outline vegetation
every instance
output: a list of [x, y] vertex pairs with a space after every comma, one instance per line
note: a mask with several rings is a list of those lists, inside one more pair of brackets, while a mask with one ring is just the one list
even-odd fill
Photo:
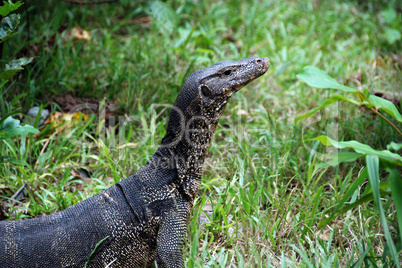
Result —
[[[29, 125], [21, 126], [19, 120], [12, 118], [12, 115], [18, 113], [18, 110], [8, 112], [5, 112], [5, 104], [2, 99], [1, 104], [3, 109], [0, 121], [0, 141], [7, 140], [16, 135], [21, 135], [38, 132], [38, 130]], [[0, 23], [0, 43], [2, 44], [14, 35], [20, 20], [20, 14], [9, 14], [23, 4], [20, 1], [14, 4], [5, 2], [4, 5], [0, 7], [0, 15], [3, 17]], [[6, 63], [2, 71], [0, 71], [0, 87], [3, 88], [10, 78], [17, 74], [19, 71], [23, 70], [23, 66], [30, 63], [33, 59], [20, 58]], [[13, 158], [11, 158], [7, 155], [0, 155], [0, 163], [2, 164], [8, 161], [15, 163], [19, 163]], [[11, 101], [16, 104], [23, 95], [19, 95]]]
[[[216, 133], [205, 168], [203, 184], [195, 204], [187, 238], [189, 242], [186, 249], [187, 267], [320, 267], [399, 266], [402, 256], [400, 204], [394, 192], [400, 193], [401, 160], [389, 161], [372, 152], [387, 150], [399, 160], [401, 156], [401, 41], [402, 16], [398, 1], [305, 1], [152, 1], [144, 2], [121, 0], [119, 4], [78, 5], [59, 1], [28, 2], [29, 23], [23, 6], [12, 13], [21, 13], [19, 32], [3, 44], [3, 65], [20, 57], [35, 57], [33, 61], [1, 87], [1, 120], [18, 111], [22, 121], [27, 110], [34, 106], [50, 109], [51, 115], [63, 107], [48, 104], [53, 98], [69, 94], [77, 98], [96, 99], [101, 108], [88, 117], [78, 113], [61, 127], [53, 117], [53, 126], [40, 127], [38, 117], [33, 124], [41, 133], [0, 139], [0, 156], [15, 159], [0, 165], [0, 206], [9, 220], [40, 216], [64, 209], [106, 188], [137, 170], [152, 156], [165, 132], [169, 109], [188, 74], [223, 59], [238, 59], [254, 55], [267, 56], [272, 60], [268, 73], [234, 95], [228, 105]], [[326, 79], [333, 76], [336, 87], [311, 83], [311, 69]], [[29, 186], [28, 197], [18, 202], [8, 200], [26, 182]], [[372, 148], [371, 153], [342, 148], [354, 141]], [[384, 107], [384, 97], [395, 103]], [[79, 105], [73, 112], [85, 111]]]

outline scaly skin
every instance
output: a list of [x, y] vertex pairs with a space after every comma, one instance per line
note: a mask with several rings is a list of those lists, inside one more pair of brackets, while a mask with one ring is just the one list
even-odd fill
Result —
[[88, 267], [142, 267], [149, 266], [156, 261], [158, 267], [183, 267], [182, 246], [193, 202], [202, 178], [203, 164], [216, 126], [231, 95], [247, 84], [265, 73], [269, 67], [269, 58], [253, 57], [237, 61], [222, 61], [202, 70], [196, 71], [188, 77], [172, 109], [166, 133], [159, 148], [152, 157], [139, 171], [102, 192], [61, 212], [35, 219], [0, 222], [0, 267], [84, 267], [89, 259]]

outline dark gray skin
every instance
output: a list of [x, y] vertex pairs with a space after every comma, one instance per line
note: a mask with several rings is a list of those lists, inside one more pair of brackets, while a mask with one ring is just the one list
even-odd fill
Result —
[[196, 71], [188, 77], [172, 109], [166, 133], [159, 148], [152, 157], [139, 171], [102, 192], [61, 212], [40, 218], [16, 221], [0, 222], [0, 267], [84, 267], [89, 259], [88, 267], [142, 267], [149, 266], [156, 261], [157, 267], [184, 267], [182, 246], [194, 199], [202, 179], [203, 165], [215, 128], [231, 95], [247, 84], [265, 73], [269, 67], [269, 58], [253, 57], [237, 61], [222, 61], [202, 70]]

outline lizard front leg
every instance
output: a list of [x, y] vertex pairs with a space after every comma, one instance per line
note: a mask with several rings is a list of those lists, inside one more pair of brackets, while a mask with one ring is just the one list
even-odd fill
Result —
[[185, 225], [182, 217], [175, 211], [164, 217], [163, 217], [159, 231], [157, 237], [157, 250], [156, 263], [158, 268], [171, 267], [183, 267], [184, 265], [182, 248], [185, 231]]

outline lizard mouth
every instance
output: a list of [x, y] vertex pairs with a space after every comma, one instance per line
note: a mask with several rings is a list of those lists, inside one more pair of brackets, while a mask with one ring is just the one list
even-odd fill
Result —
[[234, 93], [238, 91], [243, 87], [254, 80], [266, 73], [270, 66], [270, 59], [267, 57], [254, 57], [248, 60], [251, 60], [246, 64], [245, 68], [246, 70], [240, 78], [231, 87], [230, 94], [229, 92], [229, 97]]
[[270, 59], [267, 57], [255, 57], [250, 64], [250, 65], [252, 72], [250, 75], [250, 80], [249, 78], [248, 83], [252, 81], [266, 73], [270, 66]]

